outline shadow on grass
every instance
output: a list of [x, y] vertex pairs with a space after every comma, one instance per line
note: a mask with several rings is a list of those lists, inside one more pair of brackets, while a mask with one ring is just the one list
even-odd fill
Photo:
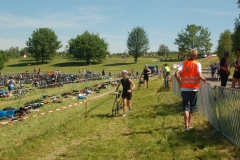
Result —
[[[44, 64], [48, 64], [50, 62], [42, 62], [44, 63], [40, 62], [35, 62], [26, 60], [23, 64], [22, 62], [17, 64], [7, 65], [9, 67], [21, 67], [32, 66], [36, 66]], [[26, 62], [27, 61], [29, 62]]]
[[95, 114], [97, 115], [92, 115], [89, 117], [94, 118], [96, 117], [101, 118], [115, 118], [110, 114]]
[[159, 116], [163, 117], [171, 115], [175, 115], [181, 113], [182, 113], [182, 101], [177, 102], [168, 104], [155, 105], [151, 106], [157, 111], [153, 114], [149, 116], [151, 117], [154, 118], [157, 118]]
[[[57, 63], [52, 65], [52, 66], [59, 67], [65, 67], [80, 66], [87, 66], [86, 62], [81, 62], [83, 61], [78, 62], [74, 61], [75, 62], [71, 62]], [[95, 62], [91, 62], [91, 65], [96, 65], [100, 63]]]
[[123, 65], [127, 65], [136, 64], [134, 63], [115, 63], [111, 64], [107, 64], [102, 66], [116, 66]]
[[163, 86], [161, 86], [157, 91], [157, 93], [164, 92], [171, 92], [171, 88], [169, 87], [167, 88]]
[[32, 62], [34, 63], [37, 62], [33, 59], [22, 59], [18, 61], [25, 62]]

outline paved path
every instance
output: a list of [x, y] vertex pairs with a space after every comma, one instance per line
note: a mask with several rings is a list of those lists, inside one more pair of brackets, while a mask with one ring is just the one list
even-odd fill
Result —
[[[208, 74], [207, 69], [203, 69], [202, 72], [204, 77], [206, 78], [207, 82], [207, 83], [211, 83], [213, 87], [214, 86], [220, 86], [221, 84], [221, 82], [217, 80], [216, 76], [215, 78], [212, 78], [211, 73], [210, 71]], [[232, 82], [232, 78], [229, 78], [227, 84], [226, 88], [227, 87], [231, 87]]]

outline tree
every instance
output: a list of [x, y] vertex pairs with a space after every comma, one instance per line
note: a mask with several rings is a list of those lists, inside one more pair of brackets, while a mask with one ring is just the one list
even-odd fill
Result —
[[8, 57], [20, 58], [18, 57], [20, 57], [20, 52], [18, 47], [10, 47], [9, 49], [5, 51], [7, 53]]
[[77, 37], [75, 38], [71, 38], [68, 42], [69, 45], [67, 46], [69, 47], [68, 52], [74, 56], [74, 58], [87, 60], [85, 61], [87, 62], [85, 63], [90, 64], [90, 60], [97, 61], [100, 63], [101, 63], [103, 59], [105, 59], [107, 54], [109, 54], [108, 49], [108, 44], [104, 39], [100, 38], [98, 34], [91, 34], [87, 31], [86, 31], [81, 35], [77, 35]]
[[56, 50], [62, 47], [61, 44], [61, 42], [57, 40], [58, 38], [54, 31], [48, 28], [40, 28], [35, 31], [33, 31], [32, 36], [32, 38], [29, 38], [26, 42], [27, 47], [26, 47], [28, 52], [35, 58], [38, 63], [41, 59], [42, 64], [44, 61], [45, 60], [49, 60], [51, 61], [56, 53]]
[[6, 52], [2, 50], [0, 50], [0, 71], [5, 67], [5, 63], [8, 61], [8, 57]]
[[20, 55], [22, 56], [26, 55], [28, 57], [32, 55], [28, 52], [26, 47], [22, 48], [20, 51]]
[[232, 35], [233, 47], [232, 45], [233, 49], [234, 50], [240, 47], [240, 25], [236, 26], [235, 25], [234, 32]]
[[159, 56], [164, 56], [168, 58], [170, 51], [167, 46], [166, 46], [163, 44], [162, 43], [159, 47], [158, 52], [157, 52]]
[[140, 27], [134, 27], [130, 33], [128, 31], [128, 38], [127, 42], [128, 54], [134, 57], [134, 61], [136, 64], [138, 57], [140, 57], [146, 53], [149, 48], [149, 41], [147, 37], [147, 35], [144, 29]]
[[206, 53], [210, 52], [211, 48], [213, 45], [214, 44], [210, 43], [210, 33], [207, 28], [203, 28], [202, 26], [197, 26], [194, 24], [190, 25], [187, 25], [187, 28], [185, 28], [185, 32], [183, 31], [178, 34], [178, 38], [176, 38], [174, 44], [178, 45], [179, 51], [181, 53], [187, 52], [191, 49], [196, 48], [199, 52], [203, 52]]
[[235, 59], [234, 52], [232, 52], [233, 41], [232, 40], [232, 34], [230, 30], [226, 30], [222, 33], [221, 33], [218, 41], [217, 52], [217, 56], [220, 58], [222, 58], [224, 53], [224, 51], [229, 51], [230, 53], [229, 57], [228, 58], [229, 62], [230, 62], [234, 61], [232, 60]]

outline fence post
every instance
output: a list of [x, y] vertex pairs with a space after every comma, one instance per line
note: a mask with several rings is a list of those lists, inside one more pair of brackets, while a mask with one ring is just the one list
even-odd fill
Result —
[[87, 100], [86, 98], [85, 105], [85, 111], [86, 123], [88, 126], [88, 110], [87, 107], [88, 109], [87, 104]]

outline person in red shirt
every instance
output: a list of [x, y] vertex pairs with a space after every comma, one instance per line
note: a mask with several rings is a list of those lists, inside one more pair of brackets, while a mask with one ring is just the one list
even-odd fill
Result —
[[235, 87], [236, 82], [238, 82], [238, 86], [240, 90], [240, 48], [237, 48], [236, 51], [237, 56], [237, 60], [236, 61], [234, 65], [233, 63], [233, 67], [235, 67], [235, 69], [232, 81], [232, 88], [236, 88]]

